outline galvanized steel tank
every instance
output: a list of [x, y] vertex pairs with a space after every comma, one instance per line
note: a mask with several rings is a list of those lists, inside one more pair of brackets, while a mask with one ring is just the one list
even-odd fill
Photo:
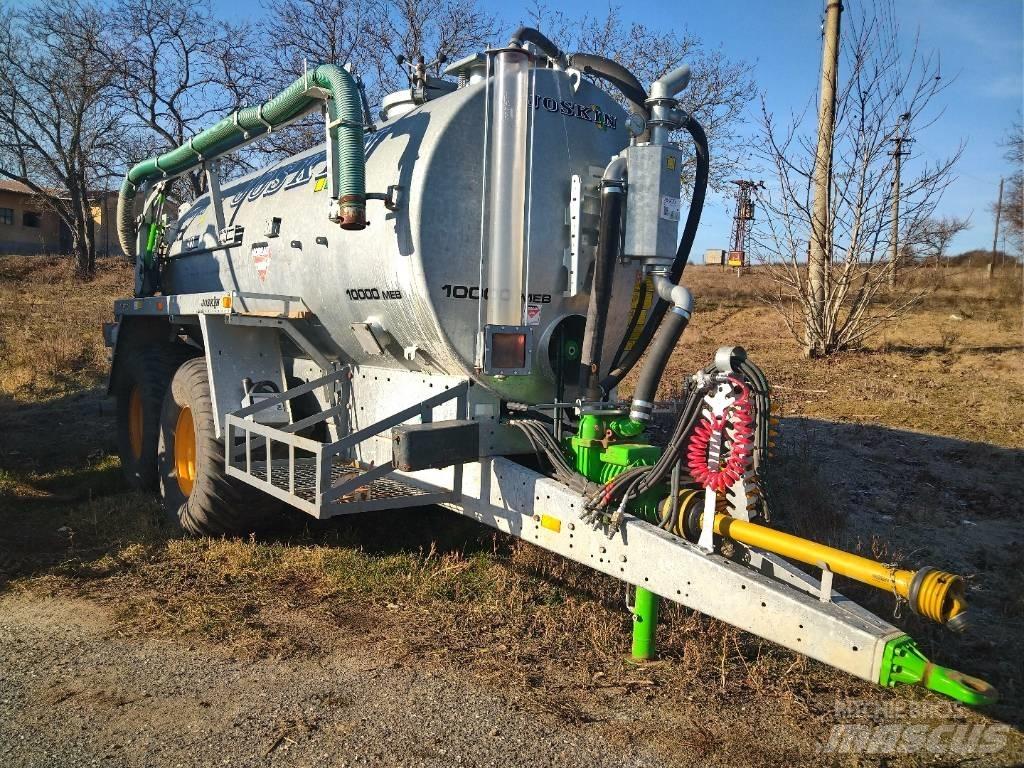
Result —
[[[299, 154], [223, 187], [225, 225], [245, 228], [240, 243], [228, 248], [209, 248], [217, 243], [217, 225], [207, 195], [182, 212], [164, 278], [165, 294], [229, 291], [300, 296], [316, 316], [321, 341], [347, 363], [470, 377], [505, 399], [528, 403], [551, 402], [556, 387], [549, 356], [554, 328], [569, 316], [585, 317], [594, 249], [583, 250], [579, 293], [568, 297], [565, 254], [570, 245], [569, 207], [573, 174], [593, 185], [606, 164], [629, 143], [624, 111], [603, 91], [573, 73], [538, 68], [533, 92], [532, 171], [528, 189], [527, 300], [535, 340], [531, 374], [501, 377], [482, 375], [476, 367], [481, 310], [481, 238], [486, 80], [470, 84], [387, 121], [367, 137], [366, 189], [379, 194], [396, 185], [400, 190], [399, 205], [392, 212], [379, 200], [367, 201], [368, 229], [345, 232], [327, 218], [326, 163], [324, 147]], [[625, 331], [638, 266], [617, 265], [603, 360], [609, 364]], [[383, 341], [384, 354], [371, 354], [357, 336], [352, 324], [371, 323]]]

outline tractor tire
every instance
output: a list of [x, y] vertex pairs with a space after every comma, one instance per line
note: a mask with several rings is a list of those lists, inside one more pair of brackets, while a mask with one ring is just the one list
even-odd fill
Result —
[[143, 346], [133, 346], [119, 352], [119, 370], [113, 387], [116, 403], [116, 425], [117, 445], [124, 477], [133, 490], [154, 491], [158, 489], [157, 455], [160, 418], [164, 397], [176, 370], [184, 362], [200, 353], [195, 349], [184, 344], [163, 343]]
[[211, 392], [205, 358], [198, 358], [185, 363], [177, 370], [165, 395], [160, 418], [158, 461], [160, 489], [166, 513], [171, 522], [190, 534], [202, 536], [244, 536], [265, 531], [283, 521], [282, 504], [272, 497], [226, 475], [224, 445], [216, 436]]

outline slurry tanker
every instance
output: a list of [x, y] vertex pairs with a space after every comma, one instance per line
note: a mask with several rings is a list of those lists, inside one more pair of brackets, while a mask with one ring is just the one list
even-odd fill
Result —
[[[656, 392], [693, 312], [693, 296], [681, 281], [703, 207], [710, 160], [705, 133], [680, 99], [691, 74], [685, 65], [645, 87], [617, 62], [587, 53], [565, 54], [535, 29], [522, 28], [505, 47], [463, 58], [434, 78], [420, 59], [409, 65], [410, 88], [385, 97], [379, 116], [372, 116], [360, 80], [344, 67], [317, 65], [266, 103], [238, 110], [182, 145], [132, 167], [123, 182], [117, 211], [119, 239], [136, 264], [134, 297], [117, 300], [107, 331], [121, 461], [133, 487], [157, 490], [172, 521], [194, 535], [246, 535], [272, 524], [287, 504], [316, 518], [436, 504], [633, 585], [633, 657], [653, 658], [659, 600], [669, 599], [881, 686], [917, 684], [975, 706], [996, 699], [990, 684], [929, 662], [908, 635], [832, 589], [835, 573], [892, 593], [922, 617], [963, 632], [967, 616], [962, 578], [934, 568], [905, 571], [767, 527], [773, 429], [771, 384], [740, 346], [722, 346], [704, 369], [674, 377], [675, 409], [659, 408]], [[219, 159], [316, 111], [324, 117], [325, 143], [240, 178], [222, 180]], [[205, 176], [207, 192], [171, 218], [167, 198], [174, 178], [196, 169]], [[652, 418], [669, 409], [676, 421], [660, 442], [652, 438]], [[692, 193], [684, 206], [680, 171], [696, 156]], [[638, 367], [631, 399], [618, 398], [619, 384]]]

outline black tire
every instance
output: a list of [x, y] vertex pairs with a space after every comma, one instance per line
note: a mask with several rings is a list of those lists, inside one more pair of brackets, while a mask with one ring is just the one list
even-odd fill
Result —
[[130, 347], [119, 352], [118, 371], [113, 390], [116, 400], [116, 422], [117, 444], [124, 476], [130, 487], [136, 490], [156, 491], [158, 487], [157, 457], [160, 417], [164, 397], [176, 370], [185, 361], [197, 355], [199, 351], [184, 344], [157, 343], [151, 345]]
[[[291, 399], [291, 408], [293, 421], [299, 421], [305, 418], [319, 414], [323, 410], [314, 392], [309, 392]], [[329, 442], [329, 434], [327, 420], [319, 422], [296, 433], [300, 436], [322, 442]], [[294, 376], [287, 376], [287, 389], [292, 389], [308, 382]]]
[[[193, 535], [220, 536], [244, 536], [265, 531], [281, 521], [281, 504], [274, 498], [226, 475], [223, 442], [216, 438], [211, 394], [205, 358], [185, 362], [175, 373], [165, 396], [160, 417], [159, 443], [157, 459], [161, 494], [166, 513], [172, 522]], [[192, 430], [191, 442], [188, 434], [189, 424]], [[193, 449], [187, 449], [190, 441]]]

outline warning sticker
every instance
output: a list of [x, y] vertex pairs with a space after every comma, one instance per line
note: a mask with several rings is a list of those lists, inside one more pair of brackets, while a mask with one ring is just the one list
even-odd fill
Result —
[[265, 282], [270, 262], [270, 249], [268, 243], [253, 243], [251, 250], [251, 257], [258, 276], [261, 282]]
[[539, 325], [541, 316], [541, 306], [538, 304], [527, 304], [526, 315], [526, 325]]
[[661, 203], [660, 218], [671, 221], [679, 222], [680, 216], [681, 199], [678, 197], [662, 196]]

